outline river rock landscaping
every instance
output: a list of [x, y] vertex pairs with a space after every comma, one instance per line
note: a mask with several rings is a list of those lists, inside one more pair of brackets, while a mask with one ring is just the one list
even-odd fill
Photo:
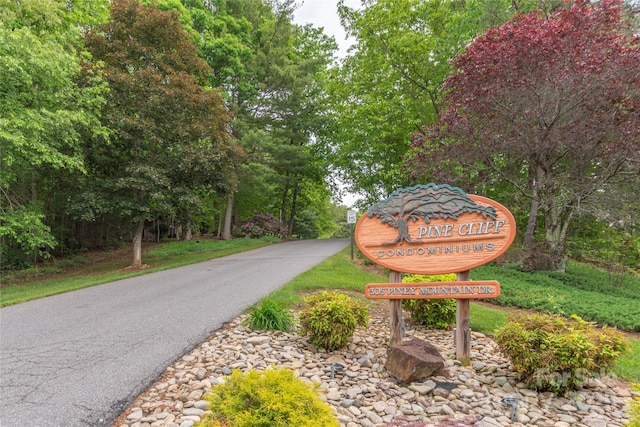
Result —
[[317, 385], [319, 395], [332, 407], [339, 422], [343, 427], [424, 426], [544, 426], [562, 427], [577, 426], [600, 427], [622, 426], [630, 420], [625, 410], [633, 394], [626, 383], [607, 376], [600, 376], [587, 380], [581, 389], [561, 397], [528, 389], [518, 381], [510, 363], [500, 352], [492, 339], [480, 333], [472, 332], [472, 364], [464, 367], [456, 360], [452, 332], [427, 330], [407, 324], [406, 338], [420, 338], [437, 346], [446, 360], [448, 376], [437, 376], [420, 383], [400, 384], [388, 373], [384, 366], [388, 349], [389, 333], [388, 319], [383, 316], [372, 316], [368, 327], [357, 330], [347, 349], [328, 353], [314, 348], [305, 337], [292, 333], [253, 331], [243, 324], [246, 315], [241, 315], [211, 335], [207, 340], [169, 367], [158, 381], [136, 399], [115, 423], [114, 427], [192, 427], [207, 414], [209, 404], [203, 397], [210, 387], [222, 382], [234, 370], [264, 370], [273, 367], [287, 367], [294, 370], [299, 377]]

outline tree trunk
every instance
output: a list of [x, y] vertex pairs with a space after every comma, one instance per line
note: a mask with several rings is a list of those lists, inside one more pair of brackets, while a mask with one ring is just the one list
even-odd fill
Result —
[[192, 225], [192, 216], [190, 211], [188, 211], [187, 214], [187, 219], [186, 230], [184, 240], [187, 241], [191, 241], [193, 236]]
[[543, 171], [539, 166], [535, 172], [535, 176], [531, 182], [532, 196], [529, 216], [527, 224], [527, 227], [522, 246], [523, 249], [532, 250], [533, 236], [535, 231], [539, 209], [539, 201], [540, 193], [538, 183], [542, 182], [542, 177]]
[[133, 238], [133, 262], [130, 268], [142, 268], [142, 242], [145, 220], [143, 219], [139, 221], [139, 222]]
[[279, 219], [282, 224], [284, 224], [286, 220], [286, 201], [288, 197], [289, 189], [288, 172], [287, 175], [287, 179], [285, 183], [283, 192], [282, 193], [282, 197], [281, 202]]
[[533, 236], [535, 229], [537, 221], [537, 217], [539, 208], [539, 203], [536, 197], [531, 200], [530, 211], [526, 231], [522, 246], [523, 249], [532, 249]]
[[545, 244], [551, 270], [565, 272], [567, 263], [566, 244], [566, 237], [569, 223], [573, 212], [571, 207], [558, 207], [551, 205], [545, 212]]
[[293, 231], [295, 223], [296, 207], [298, 191], [298, 182], [296, 182], [293, 189], [291, 206], [288, 225], [287, 235], [290, 236], [293, 234]]
[[[31, 192], [31, 200], [34, 205], [36, 205], [38, 200], [38, 193], [36, 176], [36, 172], [32, 170]], [[38, 249], [36, 246], [33, 250], [33, 264], [35, 265], [37, 264], [38, 256]], [[34, 230], [30, 230], [31, 233]]]
[[222, 236], [222, 240], [229, 240], [232, 238], [231, 231], [231, 227], [233, 207], [233, 193], [228, 194], [224, 225]]

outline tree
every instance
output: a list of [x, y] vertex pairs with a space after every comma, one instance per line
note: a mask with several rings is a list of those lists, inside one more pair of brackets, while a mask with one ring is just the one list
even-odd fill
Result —
[[[82, 63], [84, 55], [80, 27], [88, 24], [74, 2], [48, 0], [17, 2], [0, 0], [0, 113], [0, 238], [2, 242], [0, 253], [4, 264], [26, 262], [25, 255], [30, 254], [36, 260], [57, 244], [47, 220], [45, 202], [55, 191], [59, 177], [67, 175], [78, 178], [86, 171], [81, 142], [86, 135], [106, 135], [106, 130], [97, 119], [107, 89], [97, 74], [83, 73]], [[101, 2], [94, 2], [97, 8]]]
[[222, 88], [226, 103], [234, 115], [231, 124], [232, 133], [240, 142], [248, 155], [248, 161], [236, 170], [239, 180], [237, 190], [227, 196], [223, 238], [231, 238], [231, 221], [251, 217], [260, 211], [280, 217], [292, 229], [299, 201], [303, 198], [307, 180], [324, 184], [324, 171], [312, 144], [312, 136], [322, 124], [323, 106], [319, 101], [323, 93], [324, 73], [336, 44], [319, 31], [310, 27], [299, 28], [291, 23], [294, 4], [292, 0], [273, 2], [261, 0], [232, 0], [211, 2], [162, 0], [157, 3], [159, 7], [180, 10], [182, 24], [195, 35], [200, 54], [213, 69], [211, 80], [213, 86]]
[[[233, 131], [250, 155], [250, 162], [239, 175], [244, 178], [233, 201], [240, 208], [256, 204], [256, 191], [247, 192], [243, 190], [261, 188], [259, 198], [267, 199], [267, 205], [260, 211], [271, 213], [287, 224], [288, 232], [292, 232], [299, 203], [307, 181], [324, 184], [324, 172], [322, 162], [318, 160], [318, 153], [312, 145], [313, 137], [323, 125], [325, 105], [321, 102], [326, 82], [325, 71], [331, 60], [331, 54], [336, 48], [335, 42], [311, 26], [297, 27], [291, 23], [294, 4], [291, 0], [272, 4], [258, 0], [253, 2], [233, 1], [227, 4], [228, 9], [238, 21], [242, 18], [251, 24], [250, 39], [251, 56], [243, 58], [244, 68], [235, 67], [241, 78], [232, 80], [231, 90], [234, 112]], [[252, 216], [255, 212], [244, 212], [244, 216]], [[248, 3], [255, 3], [255, 7], [247, 8]]]
[[109, 105], [103, 119], [114, 132], [111, 145], [95, 143], [90, 147], [93, 183], [88, 183], [90, 191], [103, 190], [111, 196], [113, 210], [132, 221], [134, 249], [133, 267], [141, 267], [141, 246], [145, 221], [160, 217], [180, 216], [187, 222], [191, 211], [199, 208], [200, 201], [195, 190], [204, 186], [226, 194], [234, 185], [234, 168], [241, 157], [241, 152], [228, 133], [229, 114], [218, 91], [204, 87], [212, 70], [206, 62], [197, 56], [196, 48], [182, 28], [177, 13], [160, 11], [153, 6], [146, 7], [133, 0], [115, 0], [111, 8], [111, 20], [98, 31], [88, 31], [86, 42], [96, 60], [104, 61], [106, 78], [110, 86]]
[[416, 176], [439, 176], [445, 182], [486, 179], [490, 182], [506, 182], [532, 202], [529, 222], [535, 224], [539, 206], [544, 222], [544, 244], [542, 253], [553, 270], [564, 270], [566, 262], [566, 239], [570, 223], [576, 212], [596, 194], [623, 180], [637, 180], [640, 167], [640, 80], [638, 76], [640, 61], [638, 38], [627, 28], [621, 4], [618, 0], [604, 1], [593, 5], [580, 0], [568, 8], [554, 13], [547, 19], [536, 12], [518, 16], [504, 25], [488, 31], [472, 43], [453, 63], [456, 71], [444, 84], [446, 109], [437, 123], [415, 137], [413, 157], [410, 162]]
[[507, 19], [510, 1], [474, 0], [463, 2], [445, 2], [437, 0], [373, 0], [364, 2], [361, 10], [351, 9], [341, 3], [339, 7], [339, 15], [348, 34], [358, 40], [349, 55], [335, 70], [328, 88], [331, 96], [331, 108], [335, 115], [335, 123], [323, 136], [339, 176], [352, 192], [365, 195], [365, 203], [375, 203], [397, 188], [409, 184], [409, 179], [403, 167], [403, 158], [409, 148], [412, 134], [425, 125], [437, 119], [440, 113], [441, 85], [451, 68], [448, 60], [463, 49], [466, 43], [486, 28]]

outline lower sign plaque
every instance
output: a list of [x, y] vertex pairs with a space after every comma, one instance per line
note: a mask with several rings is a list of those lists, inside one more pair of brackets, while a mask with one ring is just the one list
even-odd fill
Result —
[[500, 286], [498, 281], [457, 281], [455, 282], [431, 282], [397, 283], [370, 283], [365, 286], [365, 297], [371, 299], [443, 299], [447, 298], [458, 299], [474, 299], [495, 298], [500, 295]]

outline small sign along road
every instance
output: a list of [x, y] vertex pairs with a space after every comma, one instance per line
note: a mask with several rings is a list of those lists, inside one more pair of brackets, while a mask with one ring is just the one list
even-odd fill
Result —
[[365, 296], [370, 299], [443, 299], [447, 298], [456, 299], [472, 299], [495, 298], [500, 295], [500, 284], [496, 281], [456, 281], [454, 282], [428, 282], [424, 283], [418, 282], [405, 283], [369, 284], [365, 285]]

